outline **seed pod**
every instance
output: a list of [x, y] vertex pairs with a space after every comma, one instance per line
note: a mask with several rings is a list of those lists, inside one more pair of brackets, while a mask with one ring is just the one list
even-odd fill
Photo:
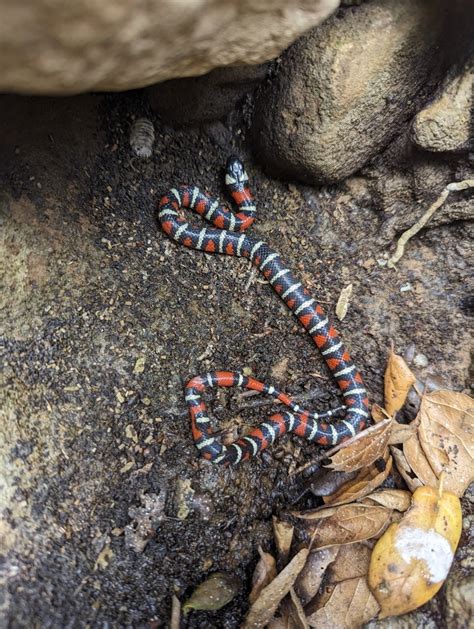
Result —
[[146, 159], [150, 158], [152, 154], [155, 137], [154, 127], [152, 122], [146, 118], [139, 118], [132, 124], [130, 135], [130, 145], [135, 154], [142, 159]]

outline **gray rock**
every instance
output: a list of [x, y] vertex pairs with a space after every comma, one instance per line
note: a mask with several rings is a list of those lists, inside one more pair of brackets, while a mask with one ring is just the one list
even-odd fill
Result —
[[269, 64], [262, 64], [255, 66], [245, 66], [218, 68], [203, 76], [170, 80], [149, 88], [148, 93], [151, 106], [159, 113], [165, 122], [174, 126], [179, 125], [192, 125], [219, 120], [225, 117], [247, 93], [252, 92], [264, 78]]
[[65, 94], [93, 90], [125, 90], [179, 77], [201, 75], [217, 67], [238, 64], [258, 64], [273, 58], [303, 33], [323, 20], [339, 6], [339, 0], [264, 0], [244, 2], [240, 0], [170, 0], [164, 2], [147, 2], [131, 3], [127, 0], [107, 0], [100, 2], [85, 0], [59, 3], [48, 0], [26, 0], [15, 4], [8, 0], [0, 0], [0, 90], [41, 94]]
[[470, 136], [471, 118], [473, 107], [474, 62], [470, 62], [459, 75], [449, 77], [433, 101], [416, 115], [413, 127], [413, 140], [421, 148], [429, 151], [438, 152], [459, 151], [468, 149]]
[[347, 9], [300, 39], [282, 56], [274, 77], [259, 92], [252, 131], [256, 150], [262, 161], [273, 174], [294, 178], [310, 183], [332, 183], [342, 180], [357, 170], [386, 146], [432, 92], [444, 69], [442, 54], [436, 49], [443, 36], [448, 50], [449, 43], [442, 31], [448, 19], [446, 4], [421, 0], [375, 0], [370, 3]]

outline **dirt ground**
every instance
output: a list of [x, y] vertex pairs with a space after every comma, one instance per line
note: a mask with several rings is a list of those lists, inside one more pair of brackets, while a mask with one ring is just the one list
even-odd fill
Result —
[[[167, 626], [172, 593], [182, 600], [209, 572], [223, 568], [242, 579], [242, 593], [218, 613], [192, 612], [188, 627], [237, 627], [247, 608], [246, 596], [259, 545], [271, 545], [271, 517], [292, 504], [313, 505], [311, 496], [298, 500], [302, 487], [289, 481], [288, 466], [308, 460], [317, 450], [297, 438], [285, 438], [266, 455], [226, 471], [200, 460], [191, 439], [182, 386], [188, 377], [216, 368], [247, 369], [261, 379], [274, 382], [289, 393], [321, 409], [337, 401], [337, 392], [314, 346], [266, 283], [252, 276], [248, 261], [190, 251], [167, 240], [157, 227], [155, 207], [161, 194], [176, 183], [194, 183], [216, 194], [223, 193], [222, 168], [229, 153], [244, 157], [258, 204], [258, 222], [251, 231], [275, 246], [332, 314], [341, 289], [353, 283], [353, 296], [346, 319], [337, 325], [366, 380], [372, 401], [381, 402], [383, 371], [391, 338], [401, 354], [411, 346], [429, 360], [416, 372], [423, 380], [430, 372], [456, 391], [466, 388], [469, 365], [469, 241], [473, 226], [461, 221], [427, 229], [411, 242], [396, 271], [382, 265], [390, 246], [381, 234], [382, 217], [373, 203], [356, 203], [350, 192], [364, 180], [320, 190], [267, 178], [249, 154], [240, 118], [188, 131], [166, 128], [150, 110], [141, 91], [117, 95], [95, 95], [61, 99], [0, 97], [0, 205], [3, 245], [1, 316], [5, 370], [0, 435], [3, 558], [0, 575], [9, 588], [3, 603], [5, 624], [11, 627]], [[214, 416], [230, 429], [259, 421], [274, 407], [226, 390], [211, 404]], [[157, 136], [154, 157], [145, 163], [133, 156], [128, 143], [131, 120], [144, 114], [154, 121]], [[156, 533], [145, 540], [134, 530], [144, 494], [156, 504]], [[443, 628], [443, 593], [428, 609], [430, 621]]]

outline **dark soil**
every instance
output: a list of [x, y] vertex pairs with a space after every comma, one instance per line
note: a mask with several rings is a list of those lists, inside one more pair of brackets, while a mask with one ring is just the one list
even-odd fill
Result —
[[[161, 194], [176, 183], [193, 182], [215, 194], [222, 193], [222, 168], [229, 153], [244, 157], [258, 203], [259, 220], [252, 232], [274, 245], [331, 313], [342, 288], [353, 283], [353, 296], [347, 317], [338, 326], [364, 376], [374, 402], [382, 402], [383, 372], [391, 338], [401, 354], [411, 345], [429, 361], [418, 373], [421, 379], [432, 373], [453, 389], [464, 390], [469, 366], [468, 249], [469, 224], [458, 222], [425, 230], [410, 242], [396, 272], [382, 265], [388, 248], [380, 233], [382, 218], [370, 196], [352, 194], [365, 180], [354, 177], [350, 185], [318, 190], [268, 179], [248, 154], [241, 117], [192, 130], [167, 129], [150, 110], [140, 91], [110, 96], [97, 95], [60, 99], [0, 97], [0, 197], [4, 258], [1, 312], [6, 366], [0, 432], [0, 449], [5, 475], [1, 489], [4, 518], [0, 530], [4, 548], [1, 572], [9, 592], [4, 603], [5, 623], [11, 627], [157, 627], [168, 623], [172, 593], [183, 600], [208, 573], [222, 569], [242, 578], [242, 593], [218, 613], [192, 612], [188, 627], [237, 627], [245, 614], [249, 584], [259, 545], [272, 547], [271, 518], [296, 500], [302, 488], [289, 480], [288, 468], [312, 458], [318, 450], [294, 437], [284, 439], [265, 455], [233, 469], [217, 468], [199, 459], [190, 434], [182, 387], [188, 377], [214, 368], [247, 369], [262, 380], [274, 381], [287, 392], [321, 409], [336, 403], [337, 392], [316, 349], [267, 284], [252, 276], [248, 261], [190, 251], [167, 240], [157, 227], [154, 208]], [[214, 415], [229, 431], [257, 422], [275, 407], [225, 390], [212, 403]], [[140, 507], [142, 495], [166, 493], [166, 503], [143, 551], [137, 553], [123, 529], [134, 522], [128, 510]], [[132, 154], [128, 141], [132, 118], [145, 115], [154, 121], [157, 138], [153, 158], [145, 163]], [[188, 487], [188, 501], [180, 500], [179, 487]], [[135, 363], [144, 357], [143, 372]]]

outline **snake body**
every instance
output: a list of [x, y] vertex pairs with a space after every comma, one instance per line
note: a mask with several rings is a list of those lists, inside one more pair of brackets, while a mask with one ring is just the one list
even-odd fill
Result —
[[[180, 186], [172, 189], [160, 199], [158, 216], [162, 229], [170, 238], [187, 247], [211, 253], [218, 253], [248, 258], [260, 271], [273, 289], [300, 321], [320, 351], [342, 394], [344, 404], [334, 409], [319, 413], [305, 410], [276, 388], [236, 371], [216, 371], [192, 378], [185, 386], [185, 398], [189, 409], [193, 439], [201, 455], [209, 461], [226, 465], [238, 463], [258, 454], [286, 433], [291, 432], [309, 441], [324, 445], [335, 445], [353, 436], [367, 425], [369, 420], [369, 402], [362, 378], [339, 336], [321, 307], [310, 295], [281, 259], [280, 255], [263, 241], [250, 237], [244, 232], [255, 220], [256, 207], [249, 186], [249, 180], [242, 163], [237, 157], [230, 157], [226, 166], [225, 185], [238, 210], [235, 214], [222, 205], [219, 200], [203, 193], [196, 186]], [[210, 387], [242, 387], [273, 396], [289, 409], [273, 415], [239, 439], [229, 445], [224, 445], [213, 433], [203, 394]], [[214, 226], [199, 229], [192, 226], [180, 215], [180, 208], [191, 208]], [[327, 421], [334, 416], [340, 417], [335, 422]]]

